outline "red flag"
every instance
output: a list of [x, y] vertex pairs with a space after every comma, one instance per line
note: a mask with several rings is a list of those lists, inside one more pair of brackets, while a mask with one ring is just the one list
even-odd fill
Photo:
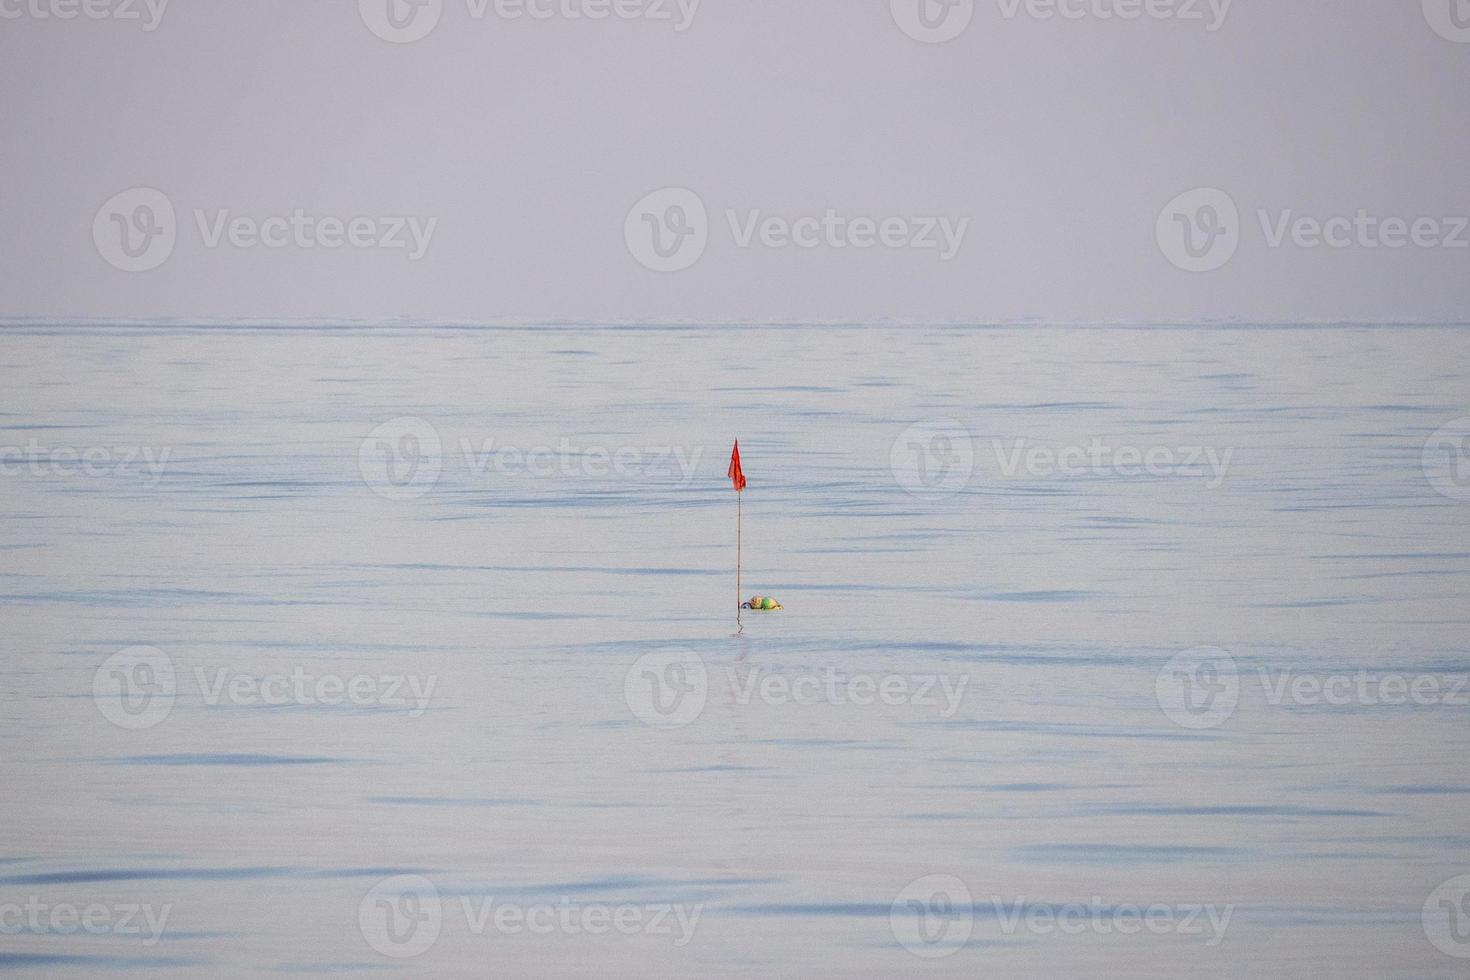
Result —
[[738, 444], [736, 439], [734, 445], [727, 475], [732, 481], [734, 489], [738, 493], [744, 490], [746, 486], [746, 480], [742, 470]]

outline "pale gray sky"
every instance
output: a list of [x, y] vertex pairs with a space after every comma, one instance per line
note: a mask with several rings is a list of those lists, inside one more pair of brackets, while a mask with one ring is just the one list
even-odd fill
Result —
[[[536, 0], [551, 16], [514, 18], [510, 0], [432, 0], [423, 10], [392, 0], [406, 30], [434, 28], [414, 43], [389, 42], [386, 0], [170, 0], [85, 0], [87, 9], [139, 19], [38, 16], [82, 9], [83, 0], [0, 0], [0, 317], [502, 320], [1195, 320], [1467, 321], [1470, 312], [1470, 167], [1470, 1], [1456, 0], [1248, 0], [1132, 0], [1137, 19], [1122, 19], [1130, 0], [1058, 0], [1080, 17], [1043, 19], [1045, 4], [974, 0], [970, 23], [945, 43], [922, 43], [918, 1], [840, 0], [598, 0]], [[647, 269], [635, 240], [663, 219], [665, 232], [698, 227], [669, 272]], [[369, 217], [358, 242], [405, 241], [406, 248], [321, 247], [348, 229], [287, 227], [297, 208], [313, 219]], [[668, 213], [666, 197], [630, 215], [640, 198], [667, 187], [692, 190], [708, 215]], [[1239, 221], [1197, 194], [1160, 218], [1172, 198], [1200, 187], [1225, 191]], [[1297, 217], [1356, 219], [1328, 229], [1342, 247], [1321, 245]], [[924, 0], [938, 32], [958, 30], [967, 9], [946, 7]], [[139, 250], [143, 228], [166, 231], [139, 260], [118, 251], [128, 225]], [[138, 186], [160, 190], [176, 216], [138, 210], [157, 198], [113, 197]], [[258, 231], [287, 247], [233, 246], [228, 222], [244, 215], [237, 242]], [[775, 247], [785, 229], [757, 222], [774, 214], [815, 247]], [[1194, 222], [1195, 256], [1167, 239]]]

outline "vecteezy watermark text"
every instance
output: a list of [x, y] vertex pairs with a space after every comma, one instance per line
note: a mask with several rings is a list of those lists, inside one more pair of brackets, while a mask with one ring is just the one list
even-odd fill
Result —
[[1142, 19], [1202, 24], [1208, 33], [1218, 32], [1225, 22], [1235, 0], [995, 0], [1003, 16], [1008, 22], [1023, 14], [1031, 19], [1045, 21], [1057, 19], [1072, 21], [1133, 21]]
[[[686, 32], [693, 24], [702, 0], [465, 0], [465, 11], [472, 21], [481, 21], [492, 16], [504, 22], [542, 22], [551, 20], [600, 22], [609, 20], [636, 21], [671, 27], [677, 33]], [[358, 0], [359, 14], [365, 26], [376, 36], [391, 43], [408, 44], [427, 38], [439, 25], [446, 9], [445, 0]]]
[[0, 476], [21, 475], [63, 477], [75, 475], [97, 478], [135, 474], [155, 487], [162, 479], [172, 453], [172, 447], [106, 446], [81, 447], [65, 445], [43, 445], [33, 437], [23, 446], [0, 446]]
[[[515, 445], [498, 441], [495, 437], [459, 436], [457, 458], [467, 480], [480, 485], [498, 478], [569, 478], [649, 480], [672, 480], [679, 488], [690, 485], [703, 454], [703, 447], [606, 445], [588, 444], [563, 436], [554, 444]], [[392, 500], [409, 500], [430, 492], [438, 482], [446, 462], [444, 446], [436, 426], [421, 417], [399, 417], [376, 427], [359, 443], [359, 471], [366, 485], [379, 495]]]
[[996, 922], [1004, 935], [1027, 934], [1037, 936], [1094, 934], [1099, 936], [1172, 935], [1204, 938], [1206, 947], [1215, 947], [1224, 941], [1234, 909], [1233, 905], [1107, 902], [1100, 896], [1090, 896], [1087, 901], [1054, 903], [993, 894], [978, 903], [963, 880], [952, 875], [937, 874], [921, 877], [902, 889], [890, 907], [890, 929], [902, 947], [920, 958], [935, 959], [953, 955], [968, 944], [979, 917]]
[[959, 706], [970, 678], [928, 674], [850, 674], [831, 667], [788, 674], [753, 666], [748, 668], [728, 667], [725, 672], [735, 704], [747, 705], [754, 701], [773, 706], [818, 704], [867, 706], [878, 704], [894, 707], [908, 705], [936, 707], [941, 718], [952, 718]]
[[1342, 671], [1302, 670], [1292, 667], [1257, 666], [1253, 671], [1242, 671], [1228, 651], [1215, 647], [1198, 647], [1171, 658], [1155, 677], [1156, 700], [1168, 718], [1182, 727], [1196, 730], [1220, 727], [1232, 716], [1246, 691], [1270, 708], [1292, 707], [1361, 708], [1396, 707], [1470, 707], [1470, 674], [1444, 671], [1421, 671], [1358, 669]]
[[[732, 665], [714, 673], [714, 679], [725, 681], [724, 698], [738, 707], [758, 703], [773, 707], [846, 706], [862, 708], [880, 705], [890, 707], [912, 706], [932, 710], [945, 720], [956, 715], [970, 678], [935, 674], [881, 674], [850, 672], [830, 667], [789, 671], [754, 665], [746, 666]], [[657, 728], [683, 727], [697, 720], [711, 695], [711, 673], [701, 657], [692, 651], [670, 650], [643, 655], [630, 666], [624, 677], [624, 700], [637, 719]]]
[[190, 675], [196, 684], [191, 692], [180, 692], [179, 673], [172, 658], [156, 647], [133, 646], [111, 655], [93, 674], [93, 701], [103, 716], [120, 728], [143, 731], [165, 721], [181, 697], [196, 697], [205, 707], [332, 707], [345, 706], [403, 711], [415, 719], [428, 711], [438, 680], [437, 676], [388, 673], [344, 675], [296, 666], [289, 671], [258, 675], [224, 667], [195, 666]]
[[345, 218], [331, 215], [313, 215], [299, 207], [287, 214], [259, 218], [247, 215], [234, 215], [227, 208], [208, 211], [196, 209], [193, 214], [205, 248], [215, 249], [224, 244], [242, 250], [261, 248], [276, 250], [291, 248], [303, 250], [351, 248], [361, 250], [407, 250], [407, 261], [416, 262], [426, 256], [439, 220], [436, 216], [423, 219], [416, 216], [357, 216]]
[[[196, 209], [191, 213], [201, 246], [212, 251], [221, 249], [314, 252], [347, 250], [403, 253], [411, 263], [427, 256], [440, 218], [409, 215], [321, 214], [300, 207], [266, 215], [240, 214], [229, 208]], [[113, 267], [128, 272], [147, 272], [162, 266], [173, 255], [181, 234], [174, 204], [166, 194], [154, 188], [139, 187], [123, 191], [102, 204], [93, 218], [93, 242], [100, 256]]]
[[533, 902], [499, 899], [494, 896], [460, 896], [456, 903], [445, 903], [433, 881], [421, 875], [397, 875], [378, 883], [361, 900], [358, 911], [360, 931], [370, 948], [393, 959], [407, 959], [427, 953], [450, 922], [452, 910], [458, 914], [455, 923], [473, 936], [497, 935], [636, 936], [666, 937], [675, 948], [683, 948], [691, 942], [703, 911], [703, 904], [582, 902], [563, 895], [553, 901]]
[[1470, 706], [1470, 675], [1371, 671], [1366, 669], [1337, 673], [1302, 672], [1292, 669], [1282, 670], [1260, 667], [1255, 671], [1266, 701], [1269, 706], [1360, 706], [1365, 707], [1410, 705], [1424, 707], [1442, 705], [1456, 707]]
[[1278, 249], [1288, 244], [1303, 249], [1326, 247], [1336, 249], [1358, 248], [1367, 249], [1438, 248], [1461, 249], [1470, 248], [1470, 217], [1460, 216], [1382, 217], [1360, 207], [1353, 216], [1339, 215], [1324, 218], [1297, 214], [1290, 208], [1272, 214], [1263, 208], [1256, 213], [1269, 248]]
[[372, 674], [319, 674], [298, 666], [287, 673], [269, 674], [259, 677], [225, 668], [195, 668], [194, 675], [203, 704], [213, 707], [225, 704], [239, 707], [328, 706], [386, 707], [405, 709], [410, 717], [420, 717], [427, 711], [438, 680], [436, 675]]
[[[1213, 33], [1223, 27], [1234, 0], [995, 0], [1000, 17], [1008, 22], [1023, 18], [1043, 22], [1057, 20], [1102, 22], [1152, 20], [1204, 25], [1206, 31]], [[890, 13], [897, 26], [912, 39], [926, 43], [937, 44], [953, 40], [968, 28], [974, 16], [977, 0], [889, 0]]]
[[725, 217], [737, 248], [750, 248], [756, 241], [763, 247], [776, 250], [792, 247], [809, 250], [824, 247], [836, 250], [851, 248], [862, 250], [878, 247], [889, 250], [938, 250], [939, 261], [950, 261], [958, 254], [970, 223], [970, 218], [938, 215], [869, 217], [843, 215], [830, 207], [821, 213], [795, 216], [769, 215], [760, 209], [726, 210]]
[[163, 936], [173, 907], [171, 903], [158, 906], [145, 903], [111, 903], [93, 902], [82, 904], [67, 902], [48, 902], [32, 894], [23, 902], [0, 900], [0, 935], [13, 936], [25, 934], [39, 936], [80, 934], [142, 937], [142, 946], [155, 946]]
[[[1265, 246], [1271, 249], [1398, 250], [1409, 248], [1422, 250], [1470, 248], [1470, 215], [1393, 216], [1379, 214], [1368, 208], [1358, 208], [1351, 214], [1303, 215], [1290, 208], [1274, 210], [1262, 208], [1255, 212]], [[1195, 273], [1216, 271], [1229, 263], [1242, 243], [1246, 232], [1236, 200], [1222, 189], [1205, 187], [1182, 193], [1165, 206], [1156, 220], [1156, 241], [1162, 253], [1176, 268]]]
[[[1094, 436], [1086, 442], [1067, 444], [1047, 444], [1023, 438], [990, 440], [994, 463], [990, 478], [1004, 480], [1102, 477], [1202, 479], [1207, 490], [1222, 487], [1234, 457], [1235, 448], [1200, 445], [1130, 445]], [[897, 436], [890, 448], [889, 467], [898, 485], [914, 495], [944, 495], [962, 492], [970, 483], [977, 460], [974, 439], [965, 424], [949, 417], [917, 421]]]
[[991, 910], [1006, 936], [1022, 932], [1034, 935], [1137, 935], [1143, 933], [1154, 935], [1177, 935], [1205, 937], [1205, 946], [1216, 947], [1224, 940], [1234, 909], [1234, 905], [1148, 903], [1105, 903], [1100, 896], [1091, 896], [1088, 901], [1057, 904], [1037, 904], [1020, 897], [1009, 901], [999, 896], [989, 896]]
[[[939, 261], [948, 262], [959, 254], [971, 222], [969, 217], [941, 215], [868, 215], [829, 208], [793, 215], [771, 214], [760, 208], [728, 209], [723, 212], [731, 241], [738, 249], [860, 251], [935, 252]], [[705, 254], [712, 228], [704, 200], [686, 188], [666, 188], [650, 193], [634, 204], [625, 218], [624, 241], [629, 252], [639, 264], [656, 272], [675, 272], [690, 268]]]
[[1152, 446], [1112, 445], [1100, 437], [1094, 437], [1085, 445], [1049, 446], [1016, 439], [1007, 444], [993, 439], [992, 445], [1000, 474], [1007, 478], [1026, 476], [1041, 478], [1062, 477], [1082, 477], [1094, 475], [1207, 478], [1205, 484], [1208, 489], [1216, 489], [1224, 483], [1234, 452], [1233, 447], [1220, 450], [1212, 446]]
[[139, 23], [144, 32], [151, 33], [159, 27], [171, 0], [0, 0], [0, 20], [18, 20], [22, 19], [71, 21], [80, 18], [96, 21], [108, 20]]

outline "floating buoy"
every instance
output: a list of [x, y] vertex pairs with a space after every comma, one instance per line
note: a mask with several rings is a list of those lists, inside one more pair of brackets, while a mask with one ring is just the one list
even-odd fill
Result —
[[749, 600], [742, 604], [741, 608], [746, 609], [764, 611], [780, 610], [784, 608], [777, 600], [771, 597], [754, 596]]

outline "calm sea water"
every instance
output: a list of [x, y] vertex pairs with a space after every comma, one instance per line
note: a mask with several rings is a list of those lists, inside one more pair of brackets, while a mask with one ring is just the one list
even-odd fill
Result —
[[[225, 329], [18, 327], [0, 335], [0, 786], [0, 968], [49, 976], [395, 972], [407, 976], [1036, 976], [1464, 976], [1470, 951], [1469, 824], [1470, 459], [1454, 422], [1470, 414], [1470, 331], [1462, 329]], [[735, 620], [736, 499], [724, 474], [737, 435], [750, 485], [742, 500], [743, 593], [775, 595], [786, 609]]]

